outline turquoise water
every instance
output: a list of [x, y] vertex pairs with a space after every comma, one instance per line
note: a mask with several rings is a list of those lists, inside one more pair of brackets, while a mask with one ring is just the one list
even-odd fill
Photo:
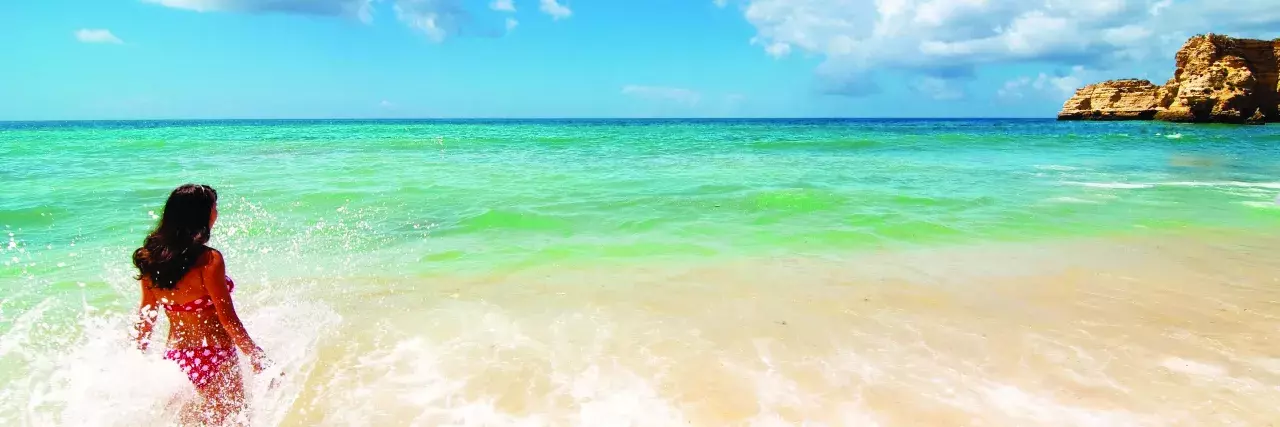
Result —
[[[355, 264], [372, 274], [383, 274], [388, 256], [411, 274], [634, 259], [845, 250], [888, 245], [1047, 238], [1196, 227], [1274, 227], [1280, 224], [1273, 201], [1280, 189], [1280, 133], [1272, 127], [1191, 127], [1146, 123], [1065, 123], [1015, 120], [937, 121], [781, 120], [771, 121], [601, 121], [519, 121], [121, 122], [7, 124], [0, 127], [0, 178], [6, 185], [0, 223], [22, 248], [123, 248], [137, 243], [169, 189], [185, 181], [208, 183], [221, 191], [226, 219], [221, 237], [265, 249], [296, 241], [330, 257], [379, 253], [379, 262]], [[9, 260], [0, 276], [6, 278], [50, 266]]]
[[1062, 123], [1046, 120], [812, 120], [335, 121], [89, 122], [0, 124], [0, 181], [5, 183], [0, 223], [9, 237], [0, 248], [0, 285], [21, 289], [8, 305], [26, 305], [84, 282], [92, 296], [110, 300], [133, 289], [106, 290], [103, 268], [123, 276], [129, 254], [152, 223], [169, 190], [184, 182], [206, 183], [220, 190], [222, 218], [214, 242], [243, 264], [268, 267], [275, 277], [332, 276], [416, 277], [463, 273], [486, 274], [534, 268], [778, 255], [823, 254], [883, 248], [1168, 232], [1191, 229], [1280, 230], [1280, 132], [1274, 127], [1197, 127], [1152, 123]]
[[[1060, 241], [1074, 238], [1230, 231], [1266, 234], [1280, 232], [1280, 127], [1189, 126], [1155, 123], [1060, 123], [1048, 120], [473, 120], [465, 121], [268, 121], [0, 123], [0, 238], [0, 329], [11, 349], [30, 335], [20, 318], [54, 301], [86, 305], [123, 317], [136, 297], [127, 258], [151, 225], [169, 190], [185, 182], [207, 183], [219, 189], [221, 217], [213, 243], [232, 259], [231, 272], [261, 282], [284, 284], [355, 277], [404, 280], [463, 275], [490, 276], [522, 271], [707, 262], [779, 256], [830, 256], [863, 251], [1004, 242]], [[0, 349], [0, 380], [32, 362]], [[341, 291], [320, 290], [314, 298], [331, 304], [368, 286], [357, 280]], [[85, 310], [72, 309], [45, 315], [44, 320], [85, 318]], [[84, 330], [84, 324], [67, 323], [57, 327]]]

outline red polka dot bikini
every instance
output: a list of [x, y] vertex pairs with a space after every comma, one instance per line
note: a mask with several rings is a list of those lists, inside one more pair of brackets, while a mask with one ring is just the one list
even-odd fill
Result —
[[[165, 351], [164, 358], [175, 361], [193, 384], [198, 388], [207, 386], [214, 373], [218, 371], [223, 364], [237, 361], [238, 357], [234, 348], [211, 346], [172, 349]], [[212, 308], [214, 304], [212, 298], [207, 295], [184, 304], [167, 304], [162, 300], [160, 305], [168, 311], [189, 312], [196, 312]], [[235, 286], [231, 278], [227, 277], [228, 290], [233, 291]]]

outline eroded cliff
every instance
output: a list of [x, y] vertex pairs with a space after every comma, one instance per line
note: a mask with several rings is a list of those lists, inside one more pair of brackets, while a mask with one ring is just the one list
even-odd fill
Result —
[[1161, 87], [1145, 80], [1115, 80], [1089, 85], [1078, 90], [1064, 105], [1058, 116], [1059, 120], [1159, 120], [1202, 123], [1249, 123], [1280, 122], [1280, 40], [1272, 41], [1241, 39], [1212, 34], [1193, 37], [1186, 42], [1176, 55], [1176, 69], [1172, 78]]

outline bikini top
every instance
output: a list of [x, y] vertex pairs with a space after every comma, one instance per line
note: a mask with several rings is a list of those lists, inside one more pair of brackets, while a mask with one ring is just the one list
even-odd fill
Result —
[[[161, 299], [160, 305], [168, 311], [191, 312], [201, 311], [215, 306], [211, 297], [207, 295], [184, 304], [168, 304], [164, 302], [168, 299]], [[233, 292], [235, 285], [232, 279], [228, 276], [226, 279], [229, 292]]]

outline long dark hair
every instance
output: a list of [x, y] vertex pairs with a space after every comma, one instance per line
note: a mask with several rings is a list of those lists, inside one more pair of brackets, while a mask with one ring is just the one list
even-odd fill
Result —
[[172, 191], [168, 198], [156, 228], [147, 236], [142, 246], [133, 253], [133, 263], [139, 271], [138, 281], [147, 276], [153, 287], [161, 289], [173, 289], [204, 252], [211, 233], [210, 224], [217, 199], [217, 192], [207, 185], [185, 184]]

